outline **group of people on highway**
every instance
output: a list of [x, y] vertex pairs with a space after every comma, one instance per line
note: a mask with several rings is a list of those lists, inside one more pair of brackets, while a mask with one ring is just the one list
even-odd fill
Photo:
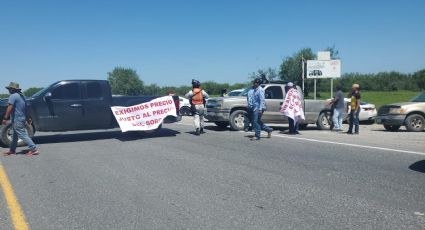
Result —
[[[267, 132], [267, 137], [270, 139], [273, 129], [262, 122], [261, 117], [266, 110], [265, 91], [261, 86], [264, 82], [264, 78], [257, 78], [252, 81], [252, 86], [247, 93], [247, 113], [244, 122], [244, 129], [246, 132], [254, 130], [254, 136], [251, 140], [261, 140], [261, 131]], [[347, 107], [345, 106], [344, 97], [341, 86], [338, 86], [335, 96], [330, 102], [332, 109], [331, 130], [336, 131], [342, 131], [343, 114], [346, 109], [350, 108], [349, 119], [349, 126], [347, 134], [359, 134], [360, 93], [360, 86], [357, 84], [353, 84], [352, 91], [348, 94], [351, 99]], [[297, 88], [292, 82], [288, 82], [285, 87], [286, 96], [281, 108], [280, 112], [288, 118], [289, 129], [288, 134], [293, 135], [299, 134], [299, 125], [304, 118], [303, 103]], [[204, 128], [204, 117], [206, 110], [205, 105], [208, 95], [205, 91], [201, 89], [201, 85], [198, 80], [192, 79], [192, 89], [185, 95], [190, 101], [194, 121], [195, 131], [195, 135], [199, 135], [205, 133]]]
[[[24, 152], [28, 155], [38, 155], [39, 151], [34, 143], [28, 135], [26, 129], [26, 124], [31, 124], [31, 119], [28, 113], [26, 102], [18, 83], [11, 82], [6, 88], [10, 94], [8, 101], [8, 106], [2, 121], [2, 125], [7, 125], [10, 119], [13, 131], [11, 145], [8, 151], [2, 154], [7, 155], [16, 154], [18, 138], [24, 141], [30, 149]], [[270, 138], [273, 130], [261, 121], [261, 117], [266, 110], [265, 91], [261, 86], [264, 82], [264, 78], [256, 78], [252, 83], [252, 88], [248, 91], [247, 96], [248, 109], [243, 130], [248, 131], [254, 129], [255, 133], [252, 140], [261, 140], [261, 130], [267, 132], [267, 137]], [[288, 82], [285, 87], [286, 96], [281, 109], [282, 114], [288, 117], [289, 129], [288, 134], [293, 135], [299, 134], [298, 128], [300, 123], [304, 118], [304, 113], [299, 93], [296, 86], [292, 82]], [[192, 89], [185, 95], [190, 101], [193, 116], [196, 136], [205, 133], [204, 128], [205, 124], [204, 120], [206, 99], [210, 96], [202, 89], [199, 80], [192, 79]], [[359, 84], [353, 84], [352, 89], [349, 95], [351, 100], [348, 106], [350, 107], [349, 120], [349, 126], [347, 134], [359, 134], [360, 90]], [[331, 101], [333, 116], [331, 128], [335, 131], [341, 131], [344, 111], [345, 107], [344, 98], [342, 91], [342, 87], [338, 86], [335, 96]]]
[[[344, 101], [344, 97], [341, 86], [337, 86], [337, 90], [335, 96], [331, 101], [332, 107], [333, 107], [332, 112], [332, 119], [331, 130], [336, 131], [342, 131], [343, 126], [342, 126], [344, 110], [346, 112], [350, 111], [349, 116], [349, 126], [347, 134], [359, 134], [359, 124], [360, 102], [361, 97], [360, 92], [360, 88], [359, 84], [353, 84], [352, 89], [348, 96], [350, 98], [350, 102], [346, 107]], [[353, 131], [354, 128], [354, 133]]]

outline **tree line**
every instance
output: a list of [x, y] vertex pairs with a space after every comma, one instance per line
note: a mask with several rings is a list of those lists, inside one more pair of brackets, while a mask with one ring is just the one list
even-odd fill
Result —
[[[393, 71], [389, 72], [369, 73], [345, 73], [339, 79], [334, 79], [333, 83], [335, 87], [341, 85], [344, 91], [348, 91], [353, 83], [359, 83], [362, 90], [375, 91], [394, 91], [401, 90], [418, 91], [425, 90], [425, 68], [414, 73], [402, 73]], [[270, 80], [276, 80], [291, 81], [298, 85], [302, 85], [302, 66], [303, 60], [314, 60], [316, 57], [311, 48], [303, 48], [291, 55], [284, 58], [278, 68], [263, 68], [249, 74], [246, 82], [233, 84], [225, 83], [220, 83], [213, 81], [208, 81], [202, 82], [202, 88], [212, 95], [220, 95], [223, 89], [230, 90], [250, 87], [252, 80], [263, 75]], [[172, 94], [183, 95], [187, 93], [191, 88], [190, 84], [182, 86], [160, 86], [156, 84], [145, 84], [136, 71], [130, 68], [116, 67], [112, 71], [107, 73], [107, 79], [110, 83], [113, 95], [152, 95], [156, 96]], [[325, 92], [330, 91], [331, 83], [331, 79], [317, 79], [317, 92]], [[310, 79], [305, 79], [305, 94], [307, 95], [314, 91], [314, 80]], [[339, 53], [334, 46], [324, 49], [330, 51], [332, 59], [339, 59]], [[30, 96], [43, 88], [32, 87], [22, 92], [26, 96]], [[7, 98], [8, 94], [0, 94], [0, 98]]]

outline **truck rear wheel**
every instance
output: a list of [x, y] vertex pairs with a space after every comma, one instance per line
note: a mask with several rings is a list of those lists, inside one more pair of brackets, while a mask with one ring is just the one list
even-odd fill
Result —
[[412, 114], [408, 116], [405, 121], [405, 125], [407, 130], [413, 132], [420, 132], [424, 130], [425, 121], [424, 117], [419, 114]]
[[321, 113], [320, 114], [316, 123], [318, 129], [323, 130], [329, 130], [331, 125], [331, 118], [330, 113], [329, 111], [325, 111]]
[[[12, 143], [13, 133], [12, 123], [8, 123], [7, 125], [2, 126], [1, 130], [0, 131], [1, 138], [1, 142], [8, 147], [10, 147], [11, 143]], [[32, 139], [34, 135], [34, 131], [32, 126], [28, 124], [26, 126], [26, 131], [29, 137]], [[22, 147], [20, 146], [25, 146], [26, 144], [22, 139], [18, 139], [18, 141], [17, 146]]]
[[243, 130], [244, 128], [244, 124], [247, 114], [247, 112], [243, 110], [236, 110], [232, 112], [230, 116], [230, 127], [231, 129], [236, 131]]
[[399, 130], [400, 126], [396, 125], [384, 125], [384, 128], [388, 131], [395, 132]]

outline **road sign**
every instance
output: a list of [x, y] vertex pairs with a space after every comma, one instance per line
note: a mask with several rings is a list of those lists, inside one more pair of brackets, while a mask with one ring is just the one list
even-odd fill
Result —
[[312, 79], [317, 78], [315, 79], [328, 78], [339, 78], [341, 75], [341, 61], [339, 60], [307, 60], [306, 78], [308, 79]]

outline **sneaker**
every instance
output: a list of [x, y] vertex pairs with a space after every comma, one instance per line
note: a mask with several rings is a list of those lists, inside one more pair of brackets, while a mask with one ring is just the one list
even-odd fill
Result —
[[35, 155], [39, 155], [39, 150], [37, 149], [33, 149], [35, 150], [31, 150], [26, 153], [26, 155], [30, 156]]
[[197, 136], [201, 135], [200, 134], [200, 130], [201, 129], [197, 128], [195, 134]]
[[352, 135], [353, 133], [354, 132], [347, 131], [346, 134]]
[[271, 138], [272, 134], [271, 136], [273, 130], [272, 130], [268, 132], [267, 133], [267, 137], [270, 138]]
[[8, 156], [16, 154], [15, 152], [7, 151], [8, 152], [4, 152], [3, 155], [4, 156]]

